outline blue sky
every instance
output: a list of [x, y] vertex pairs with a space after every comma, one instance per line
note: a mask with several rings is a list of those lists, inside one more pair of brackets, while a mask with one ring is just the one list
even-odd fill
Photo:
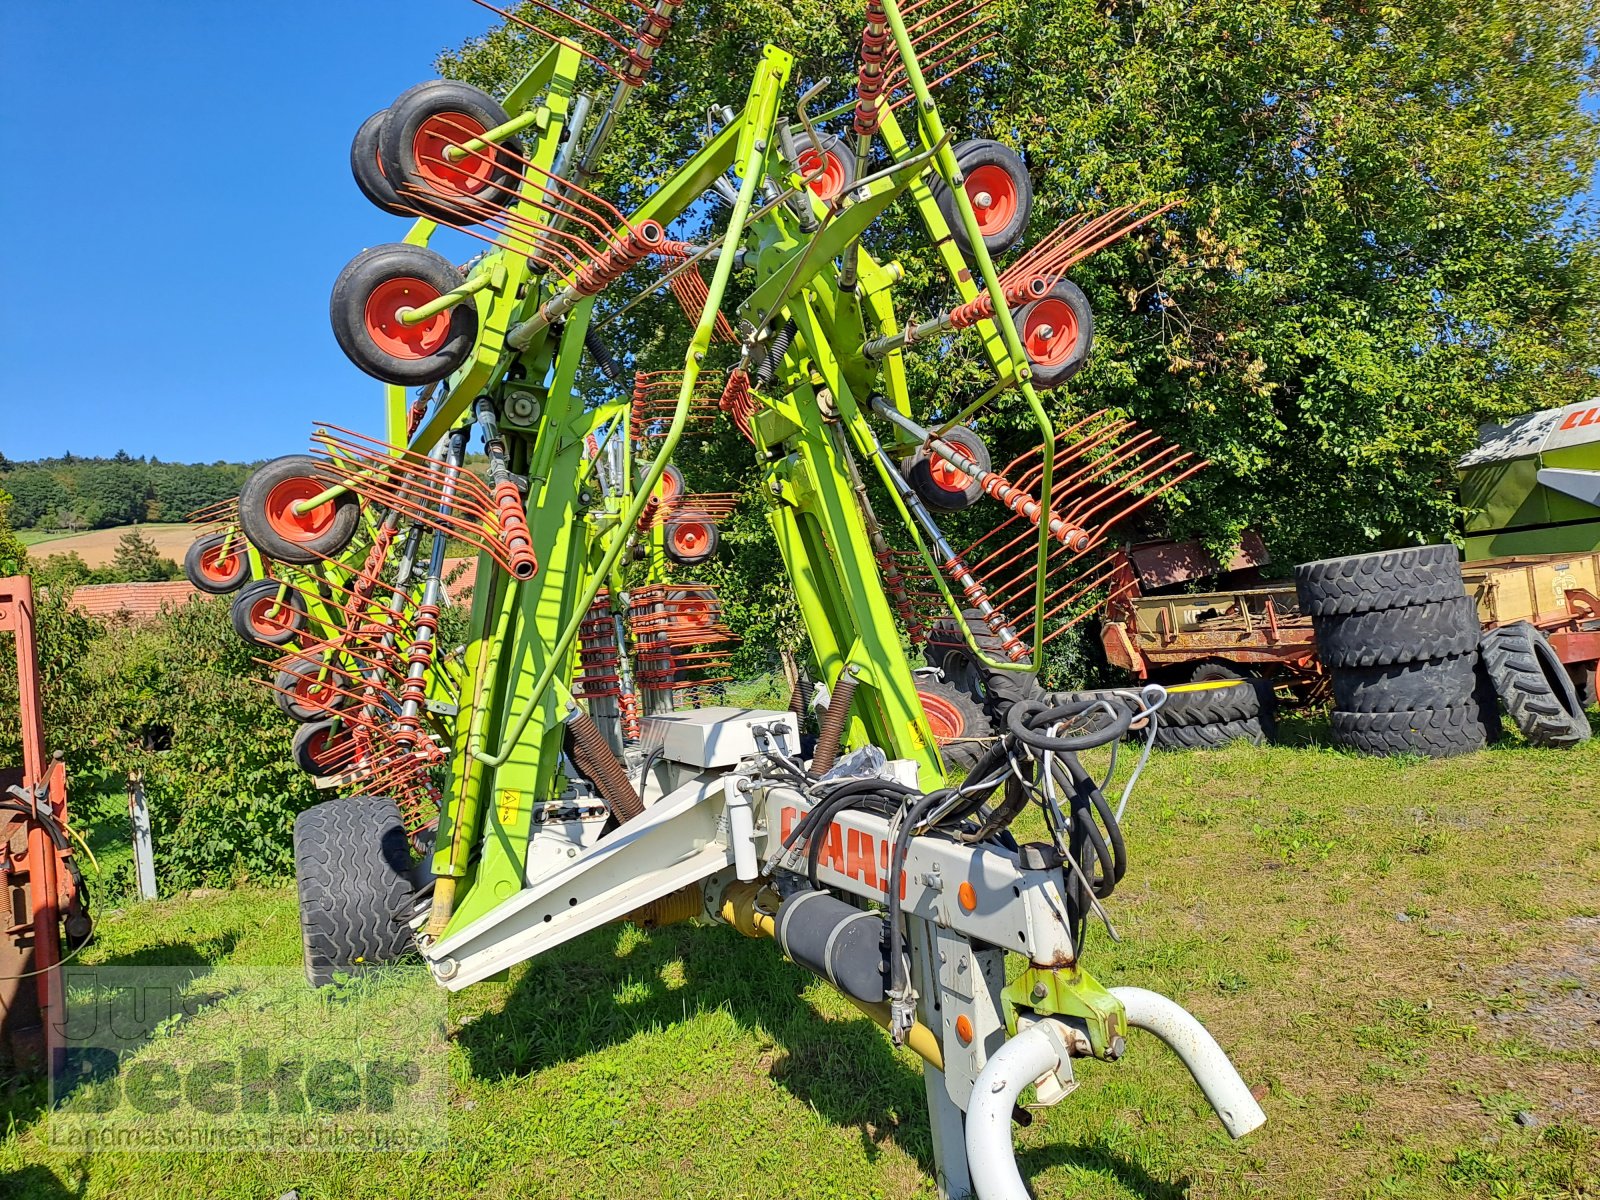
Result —
[[0, 0], [0, 112], [9, 160], [0, 194], [0, 346], [7, 368], [0, 389], [0, 451], [16, 459], [58, 454], [152, 454], [171, 461], [262, 458], [303, 449], [313, 420], [377, 428], [382, 388], [345, 361], [328, 328], [327, 298], [338, 269], [363, 247], [403, 237], [407, 222], [374, 209], [357, 191], [347, 167], [350, 139], [362, 120], [431, 71], [435, 53], [489, 27], [495, 16], [466, 0], [285, 0], [271, 3], [183, 0]]
[[[327, 297], [339, 268], [363, 247], [402, 237], [407, 222], [375, 210], [358, 193], [348, 171], [349, 140], [362, 120], [430, 71], [435, 53], [485, 29], [496, 18], [467, 0], [280, 0], [268, 3], [185, 0], [0, 0], [0, 117], [7, 144], [6, 186], [0, 189], [0, 348], [8, 371], [0, 392], [0, 452], [19, 459], [58, 454], [149, 454], [175, 461], [249, 460], [302, 450], [313, 420], [376, 429], [382, 388], [346, 362], [327, 327]], [[463, 237], [458, 258], [477, 252]]]

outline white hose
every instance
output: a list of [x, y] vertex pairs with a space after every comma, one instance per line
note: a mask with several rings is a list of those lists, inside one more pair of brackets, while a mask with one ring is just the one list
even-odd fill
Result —
[[1045, 1021], [1032, 1025], [1004, 1043], [989, 1059], [975, 1082], [966, 1117], [966, 1145], [969, 1173], [979, 1200], [1031, 1200], [1017, 1167], [1011, 1127], [1014, 1103], [1026, 1087], [1067, 1060], [1066, 1047], [1052, 1027], [1055, 1022]]
[[1231, 1137], [1240, 1138], [1265, 1123], [1265, 1115], [1226, 1054], [1197, 1018], [1171, 999], [1151, 991], [1135, 987], [1116, 987], [1109, 990], [1123, 1004], [1130, 1025], [1153, 1033], [1170, 1047], [1188, 1068]]

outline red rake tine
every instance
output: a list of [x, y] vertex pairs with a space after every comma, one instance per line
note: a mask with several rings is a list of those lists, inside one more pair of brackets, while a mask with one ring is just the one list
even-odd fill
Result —
[[[545, 29], [485, 0], [472, 0], [476, 4], [499, 15], [507, 21], [556, 44], [568, 47], [620, 81], [624, 79], [621, 73], [597, 54], [576, 42]], [[600, 31], [548, 4], [542, 3], [538, 0], [524, 0], [587, 32], [593, 32], [612, 45], [621, 48], [626, 55], [627, 49], [614, 39]]]

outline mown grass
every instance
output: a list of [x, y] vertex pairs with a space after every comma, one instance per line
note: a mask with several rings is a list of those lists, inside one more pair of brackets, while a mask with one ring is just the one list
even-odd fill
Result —
[[[1362, 759], [1307, 745], [1156, 757], [1125, 819], [1134, 865], [1110, 905], [1121, 943], [1095, 932], [1087, 961], [1102, 982], [1148, 985], [1176, 997], [1202, 1017], [1264, 1096], [1268, 1126], [1230, 1144], [1174, 1056], [1139, 1034], [1123, 1063], [1083, 1065], [1080, 1090], [1019, 1137], [1021, 1166], [1039, 1197], [1592, 1197], [1600, 1187], [1600, 743], [1562, 754], [1507, 747], [1440, 764]], [[806, 974], [726, 929], [610, 927], [449, 1000], [450, 1147], [441, 1153], [376, 1155], [62, 1154], [47, 1146], [37, 1090], [13, 1092], [13, 1122], [0, 1148], [0, 1193], [18, 1196], [370, 1197], [419, 1196], [860, 1198], [932, 1196], [930, 1143], [916, 1061]], [[104, 914], [94, 962], [295, 965], [300, 947], [292, 893], [278, 889], [184, 898]], [[1290, 737], [1309, 742], [1318, 730], [1302, 725]]]

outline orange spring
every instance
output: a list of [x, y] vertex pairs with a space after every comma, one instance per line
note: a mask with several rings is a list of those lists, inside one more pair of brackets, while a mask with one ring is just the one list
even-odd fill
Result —
[[626, 55], [626, 65], [619, 71], [623, 82], [634, 87], [640, 86], [650, 67], [654, 51], [660, 48], [675, 19], [676, 12], [684, 0], [665, 0], [658, 12], [652, 12], [642, 29], [637, 32], [637, 40], [652, 52], [648, 55], [636, 48], [629, 50]]
[[656, 252], [664, 240], [664, 232], [660, 224], [652, 220], [646, 220], [597, 257], [580, 272], [574, 280], [573, 287], [579, 294], [587, 296], [597, 294], [645, 258]]
[[[992, 295], [985, 289], [974, 299], [951, 310], [949, 316], [951, 325], [960, 329], [968, 328], [982, 320], [994, 319], [995, 312]], [[1013, 308], [1040, 298], [1049, 288], [1050, 280], [1043, 276], [1035, 276], [1023, 282], [1003, 285], [1002, 292], [1008, 306]]]
[[858, 97], [854, 121], [854, 132], [860, 136], [871, 136], [876, 133], [880, 123], [878, 101], [886, 82], [885, 64], [887, 57], [888, 35], [886, 14], [879, 0], [868, 0], [865, 11], [866, 23], [862, 38], [861, 61], [858, 71]]
[[619, 697], [622, 729], [625, 737], [630, 740], [638, 740], [641, 735], [641, 726], [636, 694], [632, 692], [622, 692]]
[[525, 580], [532, 577], [538, 570], [538, 562], [531, 545], [531, 533], [526, 522], [521, 495], [514, 483], [507, 479], [495, 487], [493, 497], [499, 522], [501, 541], [505, 549], [511, 572], [516, 578]]

